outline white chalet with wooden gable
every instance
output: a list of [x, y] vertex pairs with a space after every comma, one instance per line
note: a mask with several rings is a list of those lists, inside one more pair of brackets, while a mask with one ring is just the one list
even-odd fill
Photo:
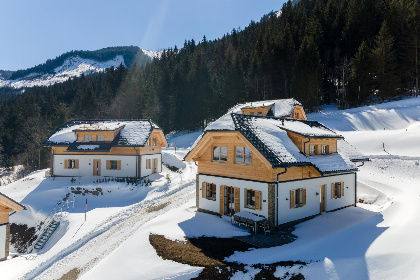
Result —
[[[249, 105], [239, 104], [216, 121], [210, 124], [194, 144], [192, 149], [185, 158], [186, 161], [194, 161], [198, 164], [196, 205], [199, 210], [224, 215], [231, 215], [244, 211], [266, 217], [271, 225], [278, 225], [300, 220], [326, 211], [330, 211], [356, 204], [356, 174], [357, 168], [354, 162], [368, 160], [342, 139], [344, 138], [316, 121], [307, 121], [305, 113], [294, 116], [304, 116], [304, 120], [293, 118], [295, 99], [286, 99], [291, 108], [279, 110], [287, 111], [286, 116], [278, 117], [276, 108], [282, 101], [266, 101], [271, 107], [265, 114], [245, 114], [244, 107], [249, 109]], [[261, 102], [252, 102], [259, 107]]]
[[167, 141], [161, 129], [150, 120], [73, 120], [61, 126], [44, 142], [43, 146], [51, 147], [52, 162], [51, 169], [52, 176], [97, 176], [130, 177], [140, 178], [155, 173], [162, 172], [162, 162], [161, 147], [167, 147]]

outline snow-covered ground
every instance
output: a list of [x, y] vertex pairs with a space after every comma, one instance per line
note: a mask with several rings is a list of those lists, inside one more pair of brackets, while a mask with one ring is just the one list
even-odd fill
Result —
[[[80, 279], [188, 279], [198, 276], [202, 268], [161, 259], [150, 244], [149, 233], [159, 234], [173, 240], [183, 240], [184, 237], [207, 236], [228, 237], [249, 234], [232, 226], [228, 220], [202, 213], [197, 213], [195, 207], [195, 165], [181, 160], [201, 132], [172, 134], [168, 140], [170, 147], [163, 152], [163, 163], [178, 168], [182, 173], [169, 171], [166, 167], [161, 175], [154, 175], [152, 187], [132, 186], [125, 183], [94, 183], [94, 177], [71, 182], [69, 178], [53, 179], [44, 177], [44, 171], [40, 171], [7, 186], [0, 186], [0, 191], [28, 206], [28, 210], [11, 216], [11, 220], [17, 222], [40, 220], [56, 202], [77, 186], [91, 190], [99, 187], [103, 189], [103, 195], [95, 196], [91, 194], [76, 197], [76, 208], [64, 212], [61, 225], [45, 248], [35, 255], [22, 255], [0, 263], [1, 279], [56, 279], [73, 269], [78, 269]], [[358, 175], [358, 206], [324, 214], [298, 225], [293, 233], [299, 237], [295, 242], [279, 247], [237, 252], [226, 260], [246, 263], [250, 268], [247, 273], [237, 272], [232, 279], [250, 279], [259, 272], [251, 264], [264, 263], [268, 264], [283, 261], [303, 261], [309, 264], [289, 267], [278, 266], [274, 275], [288, 280], [292, 274], [302, 273], [306, 279], [419, 279], [420, 243], [418, 239], [420, 232], [420, 151], [419, 144], [420, 128], [420, 97], [401, 101], [343, 111], [329, 109], [321, 113], [308, 115], [308, 119], [316, 119], [343, 134], [350, 143], [365, 153], [372, 156], [372, 160], [361, 166]], [[86, 197], [88, 201], [87, 221], [83, 222]], [[167, 173], [171, 182], [165, 179]], [[177, 152], [172, 148], [177, 144]]]

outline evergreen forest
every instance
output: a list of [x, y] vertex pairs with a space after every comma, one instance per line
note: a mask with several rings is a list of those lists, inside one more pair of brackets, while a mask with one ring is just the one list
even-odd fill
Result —
[[[47, 167], [50, 159], [49, 150], [39, 146], [58, 126], [72, 119], [150, 118], [166, 132], [196, 129], [219, 117], [236, 103], [259, 100], [266, 100], [292, 97], [303, 103], [306, 110], [311, 111], [323, 104], [337, 104], [341, 109], [394, 99], [406, 94], [418, 95], [420, 27], [420, 6], [417, 0], [301, 0], [285, 2], [280, 13], [271, 13], [262, 17], [259, 22], [252, 22], [244, 29], [234, 29], [220, 38], [208, 41], [204, 35], [201, 41], [186, 40], [183, 46], [166, 49], [159, 58], [147, 63], [126, 63], [129, 67], [112, 68], [103, 73], [83, 76], [47, 87], [36, 87], [3, 100], [0, 109], [1, 166], [23, 164], [30, 170]], [[48, 61], [41, 70], [49, 71], [51, 67]], [[16, 77], [26, 74], [22, 71], [12, 74]], [[103, 52], [98, 58], [106, 59], [108, 54]]]

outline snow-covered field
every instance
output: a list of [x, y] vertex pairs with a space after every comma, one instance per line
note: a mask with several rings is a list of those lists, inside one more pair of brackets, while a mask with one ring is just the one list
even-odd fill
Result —
[[[31, 222], [43, 219], [55, 203], [69, 193], [71, 188], [81, 187], [91, 190], [101, 187], [104, 194], [97, 196], [90, 194], [76, 196], [76, 206], [74, 212], [72, 207], [63, 213], [62, 224], [44, 249], [34, 255], [21, 255], [0, 263], [1, 279], [56, 279], [76, 268], [81, 279], [189, 279], [197, 276], [204, 269], [161, 259], [149, 242], [149, 233], [160, 234], [172, 240], [183, 240], [184, 237], [209, 236], [228, 237], [249, 234], [229, 224], [229, 220], [202, 213], [197, 213], [195, 207], [195, 165], [181, 160], [200, 132], [171, 135], [168, 140], [170, 146], [163, 154], [163, 163], [179, 168], [182, 173], [169, 171], [166, 167], [161, 175], [154, 175], [152, 186], [134, 186], [116, 182], [96, 183], [93, 177], [70, 182], [70, 178], [53, 179], [44, 177], [44, 171], [37, 172], [6, 186], [0, 186], [0, 191], [28, 206], [28, 210], [11, 216], [11, 222]], [[322, 113], [308, 115], [308, 119], [316, 119], [343, 134], [350, 143], [373, 158], [359, 168], [357, 195], [360, 201], [357, 208], [352, 207], [324, 214], [298, 225], [293, 233], [298, 236], [298, 240], [283, 246], [235, 253], [226, 260], [248, 264], [250, 269], [247, 273], [237, 272], [232, 279], [251, 279], [258, 271], [249, 265], [261, 263], [271, 264], [281, 261], [303, 261], [309, 264], [289, 267], [278, 266], [274, 275], [288, 280], [291, 275], [301, 273], [307, 279], [418, 279], [420, 255], [420, 224], [418, 220], [420, 210], [420, 97], [396, 102], [341, 111], [330, 108]], [[86, 197], [88, 201], [87, 221], [83, 222]], [[171, 177], [170, 183], [165, 179], [166, 173]], [[173, 151], [176, 143], [178, 152]]]

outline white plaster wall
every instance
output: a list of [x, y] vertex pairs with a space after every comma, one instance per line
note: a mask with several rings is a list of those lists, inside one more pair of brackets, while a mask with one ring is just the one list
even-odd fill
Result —
[[[162, 171], [161, 164], [162, 166], [161, 160], [162, 158], [160, 152], [159, 154], [143, 155], [141, 155], [141, 175], [140, 177], [148, 176], [148, 175], [152, 174], [152, 160], [155, 158], [159, 159], [158, 160], [157, 173], [159, 173]], [[147, 159], [151, 159], [150, 169], [146, 169], [146, 161]]]
[[[101, 160], [101, 176], [129, 177], [136, 177], [136, 156], [107, 155], [54, 155], [53, 171], [55, 176], [93, 176], [93, 160], [96, 159]], [[121, 170], [106, 170], [106, 160], [121, 160]], [[64, 161], [67, 159], [79, 159], [79, 169], [65, 169]]]
[[[278, 224], [281, 224], [304, 218], [310, 216], [315, 215], [320, 213], [320, 186], [326, 183], [326, 210], [329, 211], [354, 204], [355, 202], [355, 176], [353, 172], [352, 174], [337, 175], [333, 176], [314, 178], [310, 179], [279, 183], [278, 190]], [[290, 190], [297, 188], [306, 188], [306, 205], [298, 208], [290, 208]], [[331, 197], [331, 184], [336, 182], [344, 182], [344, 197], [333, 199]]]
[[0, 259], [1, 259], [5, 257], [6, 243], [6, 229], [7, 225], [1, 225], [0, 228]]
[[[240, 188], [240, 211], [246, 211], [267, 217], [268, 217], [268, 183], [263, 183], [259, 182], [228, 178], [219, 177], [207, 175], [199, 175], [199, 206], [200, 208], [219, 213], [220, 209], [220, 186], [223, 185], [235, 187]], [[261, 210], [256, 210], [244, 207], [245, 205], [245, 189], [251, 189], [261, 191], [261, 196], [262, 204]], [[216, 201], [205, 199], [207, 198], [202, 198], [202, 184], [203, 182], [216, 184]]]

